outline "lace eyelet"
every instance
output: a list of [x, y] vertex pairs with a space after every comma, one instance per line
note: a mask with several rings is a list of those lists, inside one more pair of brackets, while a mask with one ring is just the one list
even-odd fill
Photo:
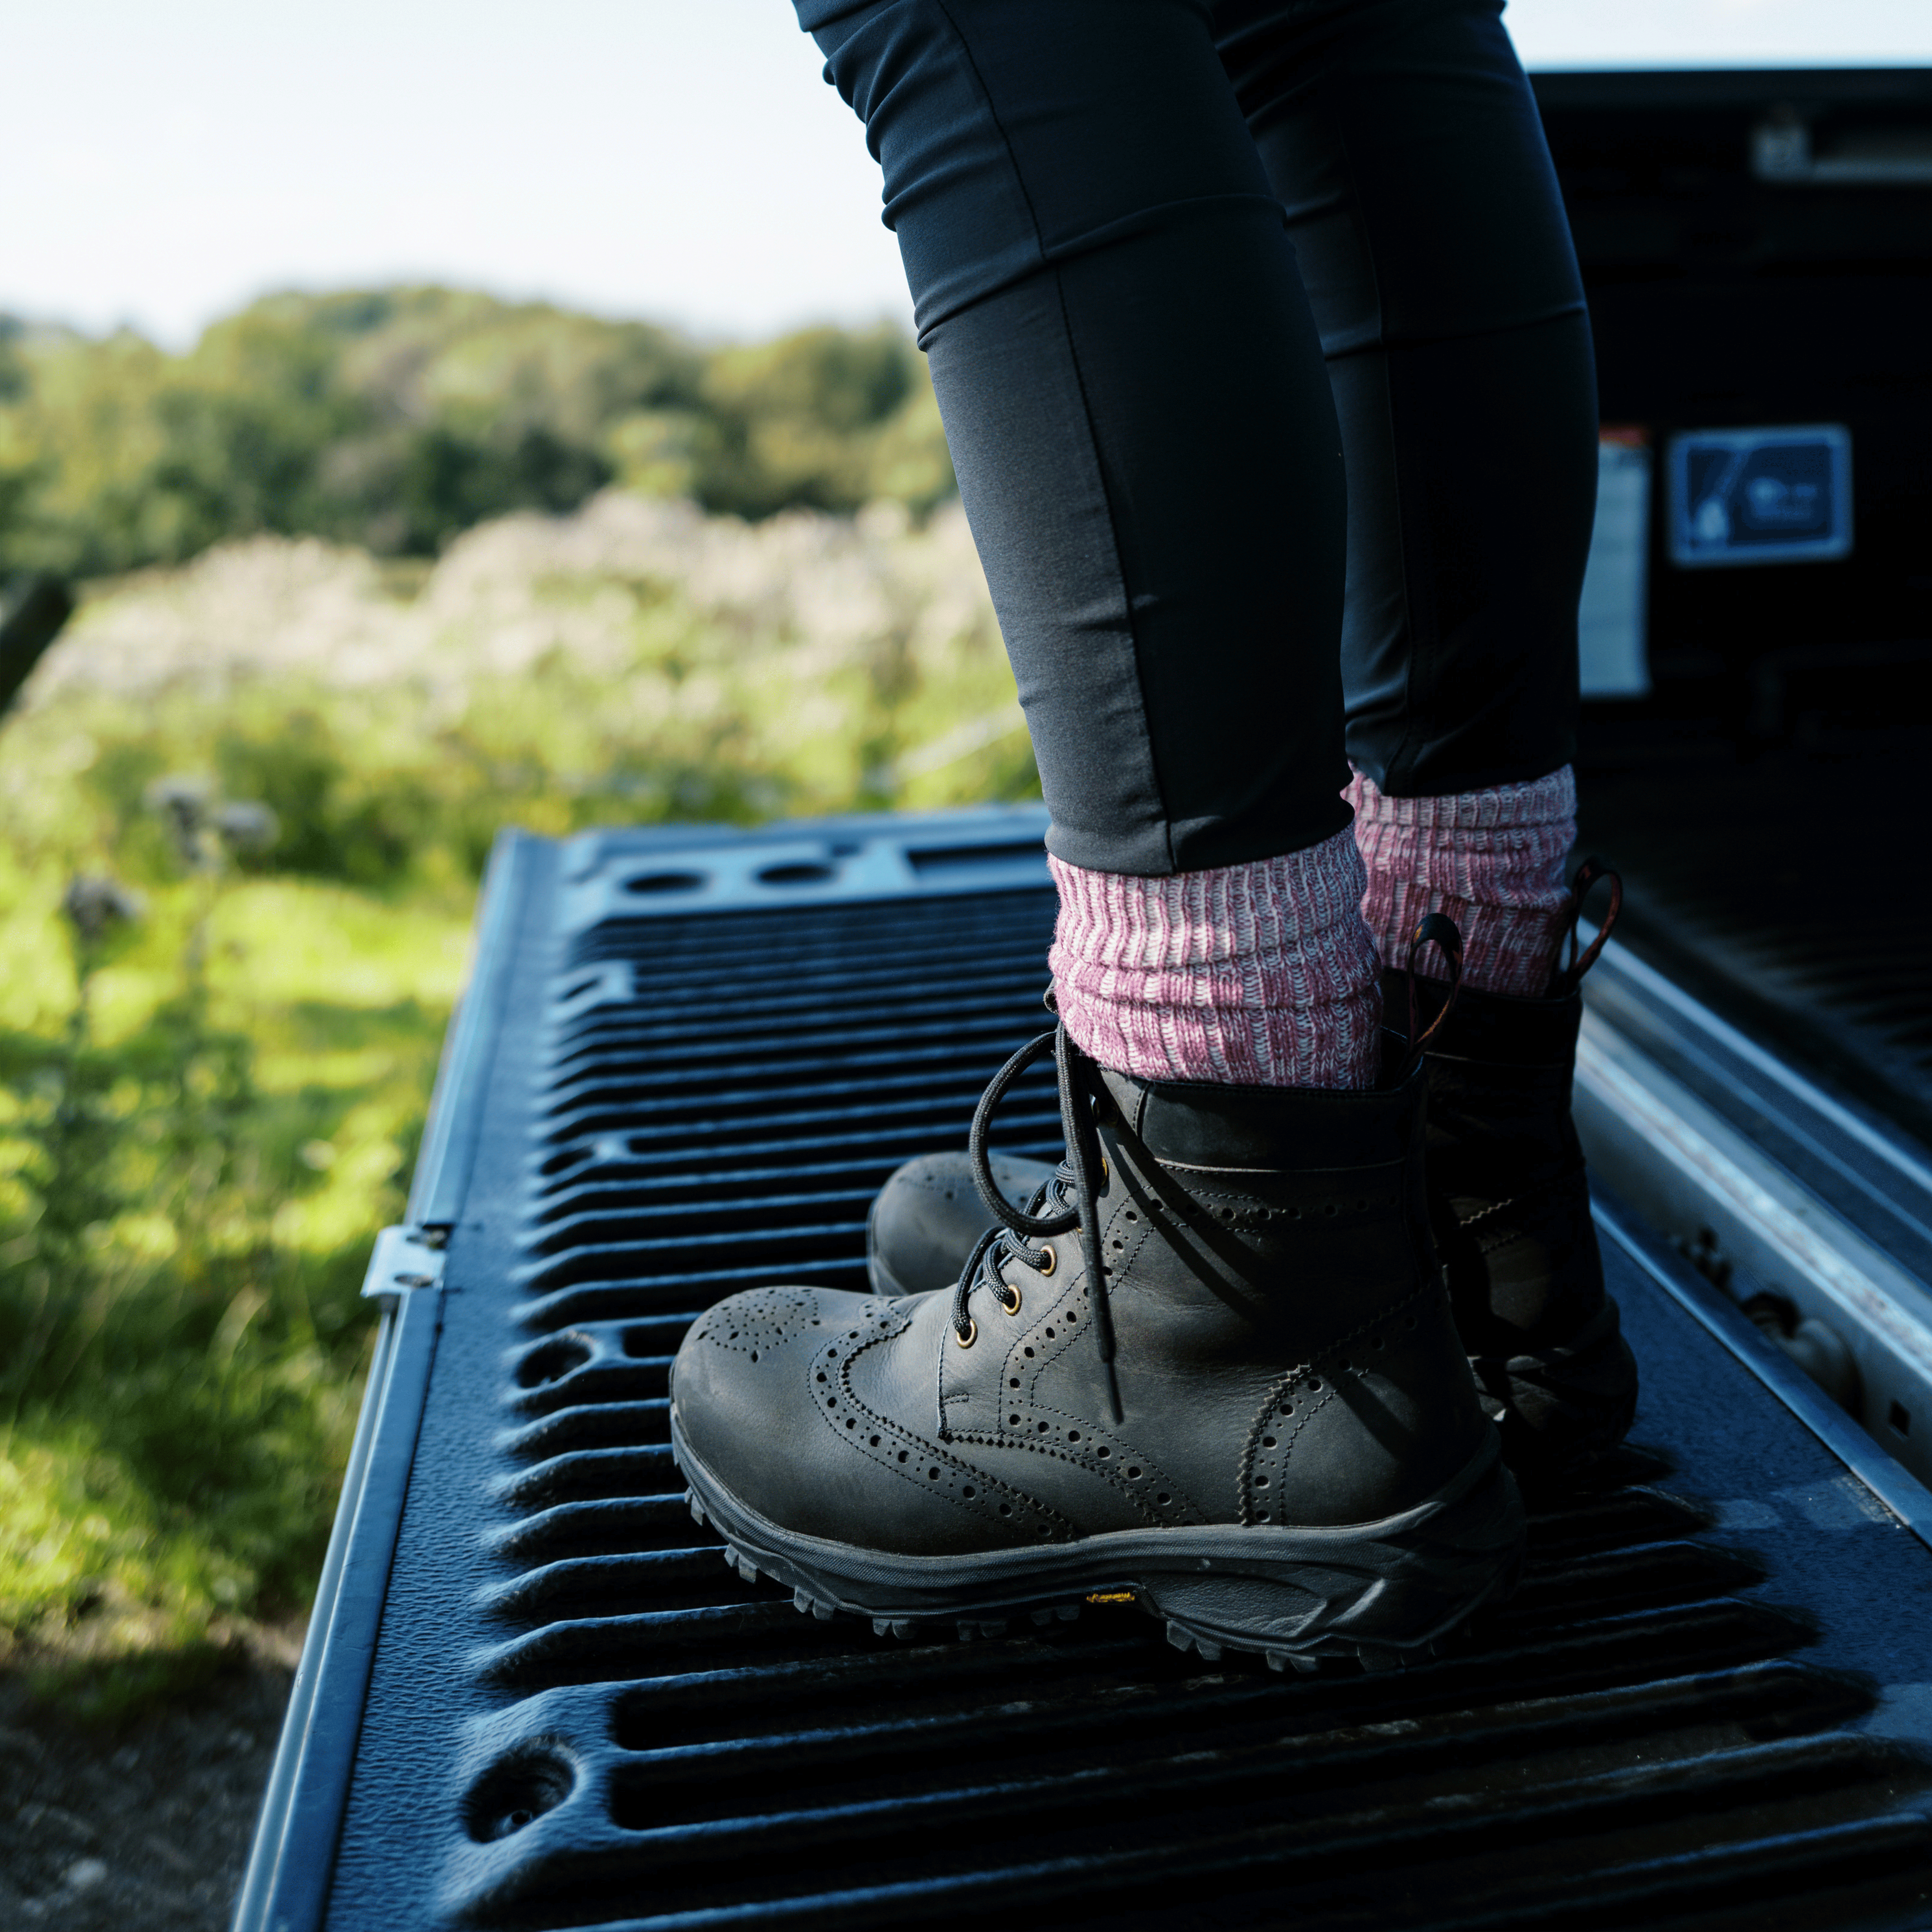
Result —
[[1057, 1265], [1057, 1256], [1054, 1247], [1049, 1244], [1042, 1244], [1039, 1250], [1037, 1257], [1031, 1260], [1031, 1264], [1042, 1277], [1049, 1276], [1054, 1273]]
[[1004, 1291], [999, 1298], [1002, 1310], [1008, 1316], [1017, 1316], [1023, 1304], [1021, 1292], [1017, 1286], [1010, 1283], [1003, 1284]]
[[977, 1334], [976, 1322], [970, 1318], [964, 1331], [954, 1330], [954, 1338], [958, 1346], [962, 1348], [969, 1348], [976, 1342]]

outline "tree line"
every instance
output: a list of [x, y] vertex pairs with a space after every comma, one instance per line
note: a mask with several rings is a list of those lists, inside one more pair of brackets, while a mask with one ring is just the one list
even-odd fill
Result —
[[314, 535], [392, 556], [432, 556], [469, 525], [515, 509], [566, 512], [607, 484], [693, 498], [709, 510], [758, 519], [791, 506], [843, 512], [888, 497], [922, 514], [955, 487], [922, 358], [896, 328], [812, 328], [756, 345], [706, 346], [665, 328], [439, 287], [401, 287], [321, 295], [276, 294], [214, 323], [187, 352], [174, 355], [128, 329], [102, 338], [0, 316], [0, 572], [37, 570], [81, 578], [180, 562], [220, 539], [259, 532]]

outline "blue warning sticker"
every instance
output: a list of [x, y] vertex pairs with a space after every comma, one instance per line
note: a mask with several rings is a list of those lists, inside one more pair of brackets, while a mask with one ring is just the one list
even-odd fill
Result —
[[1692, 431], [1672, 437], [1666, 446], [1668, 547], [1673, 563], [1690, 568], [1827, 560], [1846, 556], [1853, 547], [1850, 435], [1842, 424]]

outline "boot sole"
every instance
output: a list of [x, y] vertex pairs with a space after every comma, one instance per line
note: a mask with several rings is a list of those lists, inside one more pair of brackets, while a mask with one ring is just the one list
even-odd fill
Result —
[[1376, 1523], [1304, 1528], [1212, 1525], [1108, 1532], [1039, 1548], [929, 1557], [898, 1555], [794, 1534], [739, 1502], [686, 1447], [673, 1412], [672, 1450], [689, 1484], [692, 1514], [724, 1538], [728, 1561], [748, 1581], [764, 1574], [791, 1590], [796, 1608], [824, 1619], [840, 1611], [871, 1620], [876, 1632], [908, 1636], [934, 1623], [956, 1623], [962, 1636], [1000, 1634], [1015, 1617], [1043, 1625], [1076, 1617], [1085, 1602], [1132, 1600], [1166, 1624], [1168, 1641], [1211, 1662], [1228, 1649], [1263, 1656], [1274, 1670], [1316, 1670], [1325, 1659], [1350, 1659], [1376, 1671], [1426, 1660], [1479, 1609], [1510, 1594], [1521, 1568], [1526, 1523], [1518, 1490], [1491, 1438], [1458, 1475], [1426, 1503]]

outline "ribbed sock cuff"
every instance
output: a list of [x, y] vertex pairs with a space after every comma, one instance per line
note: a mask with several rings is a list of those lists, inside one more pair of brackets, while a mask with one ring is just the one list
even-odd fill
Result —
[[[1574, 772], [1568, 765], [1542, 778], [1452, 795], [1391, 799], [1358, 772], [1343, 794], [1355, 808], [1354, 837], [1367, 870], [1363, 914], [1388, 964], [1405, 966], [1409, 938], [1420, 918], [1432, 910], [1448, 913], [1462, 931], [1466, 982], [1475, 989], [1523, 998], [1545, 994], [1571, 905], [1564, 878], [1564, 862], [1576, 838]], [[1439, 964], [1432, 950], [1418, 964], [1426, 971]]]
[[1248, 863], [1155, 878], [1094, 872], [1048, 858], [1061, 902], [1050, 958], [1059, 1012], [1075, 1042], [1102, 1066], [1142, 1078], [1233, 1084], [1363, 1090], [1373, 1084], [1380, 1066], [1378, 960], [1361, 914], [1364, 870], [1352, 836], [1345, 831], [1310, 849]]

